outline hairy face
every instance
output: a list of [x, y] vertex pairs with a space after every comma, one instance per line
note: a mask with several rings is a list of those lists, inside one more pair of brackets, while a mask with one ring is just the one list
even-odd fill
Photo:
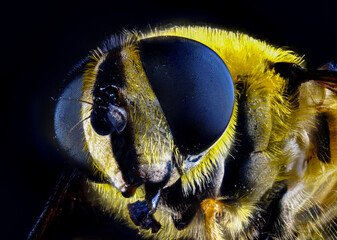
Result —
[[[307, 216], [312, 209], [321, 209], [323, 202], [335, 209], [334, 201], [322, 192], [322, 186], [331, 179], [330, 190], [334, 185], [334, 148], [330, 146], [335, 118], [335, 96], [309, 79], [322, 75], [325, 80], [332, 73], [308, 71], [301, 66], [303, 60], [290, 52], [276, 48], [242, 34], [207, 28], [190, 27], [168, 29], [143, 35], [126, 33], [121, 37], [112, 37], [90, 55], [83, 64], [84, 72], [80, 79], [81, 103], [80, 117], [83, 125], [83, 147], [89, 155], [92, 170], [98, 177], [98, 182], [88, 181], [93, 200], [105, 210], [128, 222], [133, 227], [137, 227], [144, 236], [168, 239], [190, 238], [201, 239], [244, 239], [276, 237], [293, 239], [297, 230], [299, 236], [306, 229], [317, 229], [315, 220], [301, 220], [301, 216]], [[326, 178], [320, 176], [324, 171]]]

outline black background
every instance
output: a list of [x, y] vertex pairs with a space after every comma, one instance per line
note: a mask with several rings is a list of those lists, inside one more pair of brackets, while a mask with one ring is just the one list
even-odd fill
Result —
[[1, 92], [1, 164], [1, 169], [0, 239], [26, 239], [28, 233], [41, 212], [46, 201], [57, 181], [66, 161], [57, 150], [53, 137], [53, 111], [55, 103], [50, 97], [56, 97], [61, 87], [62, 80], [73, 65], [112, 33], [118, 33], [124, 29], [138, 29], [145, 30], [159, 26], [171, 26], [185, 24], [207, 25], [234, 30], [239, 30], [279, 46], [284, 46], [305, 55], [309, 67], [314, 67], [326, 62], [337, 55], [337, 1], [278, 1], [262, 1], [256, 2], [247, 0], [217, 1], [213, 2], [204, 0], [187, 3], [180, 1], [100, 1], [96, 0], [91, 2], [29, 1], [2, 3], [0, 16], [1, 62], [0, 68]]

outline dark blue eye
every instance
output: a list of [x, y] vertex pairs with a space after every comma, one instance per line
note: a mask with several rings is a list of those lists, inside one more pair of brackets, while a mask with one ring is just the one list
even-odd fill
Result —
[[54, 124], [56, 137], [60, 145], [74, 161], [80, 165], [85, 165], [87, 157], [83, 150], [84, 146], [83, 139], [84, 139], [83, 130], [79, 124], [84, 119], [80, 119], [81, 101], [73, 101], [68, 99], [81, 99], [82, 95], [82, 90], [83, 82], [82, 76], [77, 76], [66, 86], [59, 99], [57, 103], [54, 115]]
[[144, 70], [151, 86], [159, 101], [169, 124], [176, 144], [183, 154], [197, 154], [207, 149], [219, 139], [225, 131], [231, 118], [233, 110], [235, 96], [233, 82], [229, 70], [221, 58], [210, 48], [196, 41], [179, 37], [172, 36], [168, 37], [157, 37], [141, 40], [139, 44], [140, 55]]

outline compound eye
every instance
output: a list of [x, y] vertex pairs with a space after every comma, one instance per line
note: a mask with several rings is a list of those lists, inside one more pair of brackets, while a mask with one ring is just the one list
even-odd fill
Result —
[[72, 81], [68, 83], [61, 95], [59, 100], [57, 103], [54, 115], [54, 125], [56, 137], [58, 141], [61, 146], [66, 152], [75, 162], [81, 166], [87, 165], [86, 161], [87, 157], [83, 151], [84, 145], [83, 141], [84, 137], [83, 132], [83, 128], [79, 127], [73, 127], [79, 125], [77, 124], [83, 120], [80, 117], [81, 103], [76, 101], [68, 100], [71, 99], [81, 99], [82, 95], [82, 86], [83, 80], [82, 76], [76, 76]]
[[229, 71], [226, 65], [220, 57], [211, 49], [203, 44], [189, 39], [172, 36], [167, 37], [157, 37], [141, 40], [139, 44], [140, 55], [144, 70], [150, 84], [160, 103], [169, 125], [176, 144], [183, 154], [192, 154], [194, 155], [206, 150], [211, 146], [222, 136], [226, 129], [233, 113], [235, 93], [232, 79]]

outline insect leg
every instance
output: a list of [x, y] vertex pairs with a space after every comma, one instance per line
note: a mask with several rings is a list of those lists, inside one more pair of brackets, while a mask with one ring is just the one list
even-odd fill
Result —
[[71, 172], [67, 172], [63, 173], [58, 183], [55, 188], [54, 193], [50, 197], [46, 205], [44, 210], [30, 233], [29, 232], [28, 240], [42, 239], [43, 236], [55, 217], [57, 216], [62, 207], [62, 203], [66, 196], [69, 188], [72, 182], [77, 174], [77, 169]]
[[205, 220], [206, 232], [210, 240], [218, 240], [222, 239], [222, 234], [223, 236], [221, 225], [218, 223], [217, 218], [222, 216], [223, 213], [226, 207], [226, 204], [220, 200], [214, 199], [208, 198], [210, 199], [205, 199], [201, 204], [201, 208], [205, 215]]

